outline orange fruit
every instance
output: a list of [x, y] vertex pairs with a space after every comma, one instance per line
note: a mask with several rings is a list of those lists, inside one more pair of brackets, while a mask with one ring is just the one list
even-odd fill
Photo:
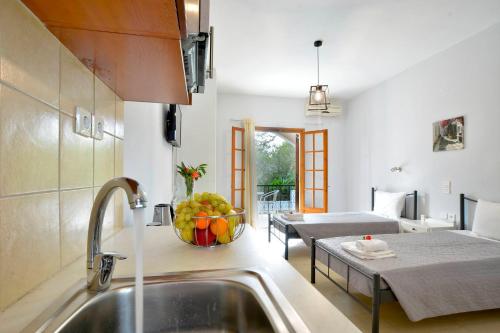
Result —
[[196, 228], [201, 229], [205, 229], [209, 226], [210, 222], [210, 218], [204, 218], [208, 216], [207, 212], [201, 211], [195, 214], [195, 220], [196, 224]]
[[228, 221], [224, 218], [218, 218], [210, 224], [210, 228], [211, 232], [215, 235], [221, 235], [225, 234], [228, 229]]

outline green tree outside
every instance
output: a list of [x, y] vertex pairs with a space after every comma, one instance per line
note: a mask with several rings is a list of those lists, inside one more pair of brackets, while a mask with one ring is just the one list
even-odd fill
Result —
[[295, 146], [288, 141], [271, 132], [257, 132], [255, 136], [256, 148], [256, 156], [257, 180], [259, 185], [294, 185], [296, 176]]

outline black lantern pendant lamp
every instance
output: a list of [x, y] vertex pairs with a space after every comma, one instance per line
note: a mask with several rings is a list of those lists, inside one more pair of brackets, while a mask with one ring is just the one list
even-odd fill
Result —
[[309, 97], [308, 110], [327, 111], [330, 103], [328, 93], [328, 85], [321, 85], [319, 79], [319, 75], [320, 71], [319, 66], [319, 49], [322, 45], [323, 42], [321, 40], [317, 40], [313, 43], [317, 51], [317, 73], [318, 79], [317, 84], [310, 87]]

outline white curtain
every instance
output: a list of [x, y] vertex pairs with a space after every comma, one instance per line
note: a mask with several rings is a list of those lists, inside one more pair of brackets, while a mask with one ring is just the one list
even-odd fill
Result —
[[244, 180], [244, 205], [246, 212], [247, 223], [254, 227], [256, 226], [257, 220], [256, 199], [257, 185], [255, 181], [256, 177], [255, 150], [255, 145], [254, 141], [255, 135], [255, 122], [251, 119], [244, 119], [243, 124], [245, 131], [244, 143], [245, 147], [245, 162], [244, 169], [245, 167]]

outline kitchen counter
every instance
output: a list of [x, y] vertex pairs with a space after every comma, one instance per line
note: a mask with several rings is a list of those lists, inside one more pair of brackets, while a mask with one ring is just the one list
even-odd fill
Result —
[[[257, 237], [256, 232], [248, 226], [242, 236], [232, 244], [213, 248], [199, 248], [190, 246], [180, 241], [170, 227], [147, 227], [145, 231], [144, 252], [144, 275], [170, 272], [230, 268], [258, 268], [267, 272], [312, 332], [331, 332], [335, 331], [345, 333], [360, 332], [346, 317], [325, 298], [285, 260], [276, 254], [270, 254], [268, 244]], [[0, 314], [0, 332], [17, 332], [26, 326], [60, 295], [85, 276], [85, 258], [83, 257], [68, 266]], [[135, 268], [135, 260], [133, 248], [133, 233], [130, 228], [126, 228], [103, 243], [104, 250], [112, 250], [128, 256], [128, 259], [117, 263], [114, 276], [132, 276]]]

